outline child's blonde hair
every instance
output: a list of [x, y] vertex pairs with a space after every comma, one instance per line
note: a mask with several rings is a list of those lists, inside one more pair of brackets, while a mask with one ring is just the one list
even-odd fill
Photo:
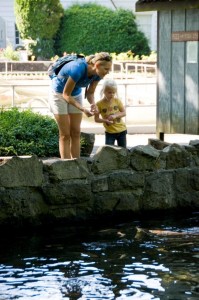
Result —
[[106, 79], [108, 80], [104, 80], [101, 91], [100, 92], [100, 96], [103, 97], [104, 93], [104, 92], [106, 89], [107, 88], [111, 88], [115, 90], [115, 93], [118, 98], [117, 85], [115, 81], [111, 79]]

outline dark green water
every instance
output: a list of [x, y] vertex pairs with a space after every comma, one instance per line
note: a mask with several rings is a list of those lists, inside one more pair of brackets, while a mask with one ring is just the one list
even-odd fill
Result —
[[[125, 223], [114, 223], [85, 226], [54, 228], [35, 233], [1, 236], [0, 241], [0, 300], [15, 299], [28, 300], [32, 299], [37, 300], [84, 299], [88, 300], [93, 299], [151, 299], [194, 300], [199, 299], [199, 235], [198, 212], [192, 212], [187, 215], [144, 218], [129, 220]], [[138, 234], [136, 227], [152, 230], [159, 229], [158, 234], [148, 234], [144, 233]], [[173, 232], [162, 236], [162, 230]]]

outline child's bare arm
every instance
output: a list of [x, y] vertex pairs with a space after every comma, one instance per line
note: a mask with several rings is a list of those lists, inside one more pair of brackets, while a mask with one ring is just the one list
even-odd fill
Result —
[[104, 122], [104, 119], [100, 117], [100, 113], [98, 111], [94, 116], [94, 118], [95, 122], [102, 123]]
[[94, 117], [95, 121], [95, 122], [100, 123], [107, 123], [105, 124], [109, 125], [113, 123], [112, 121], [107, 119], [101, 118], [99, 113], [96, 113]]
[[121, 106], [120, 109], [120, 111], [116, 113], [109, 116], [108, 119], [109, 120], [113, 121], [113, 120], [117, 118], [121, 118], [126, 116], [126, 111], [124, 106]]

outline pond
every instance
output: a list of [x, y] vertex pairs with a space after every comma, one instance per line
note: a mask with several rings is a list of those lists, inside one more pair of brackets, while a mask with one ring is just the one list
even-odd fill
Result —
[[190, 212], [185, 215], [181, 214], [162, 216], [153, 216], [137, 217], [125, 222], [112, 222], [97, 224], [55, 227], [27, 233], [1, 234], [0, 243], [0, 300], [13, 299], [28, 300], [32, 299], [39, 300], [84, 299], [88, 300], [95, 299], [151, 299], [194, 300], [199, 299], [199, 227], [198, 220], [199, 212]]

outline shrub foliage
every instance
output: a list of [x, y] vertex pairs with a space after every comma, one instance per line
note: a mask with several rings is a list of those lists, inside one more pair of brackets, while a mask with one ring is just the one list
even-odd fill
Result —
[[[0, 156], [12, 156], [35, 155], [39, 157], [60, 157], [59, 150], [58, 131], [58, 127], [54, 119], [49, 116], [44, 116], [38, 113], [35, 113], [30, 110], [19, 111], [18, 108], [13, 108], [9, 110], [1, 110], [0, 113]], [[81, 151], [81, 156], [89, 156], [92, 150], [90, 149], [91, 145], [85, 136], [86, 134], [81, 133], [80, 141]]]
[[113, 52], [117, 53], [131, 51], [137, 55], [148, 55], [150, 51], [145, 34], [138, 30], [135, 20], [135, 15], [130, 10], [120, 9], [114, 11], [103, 6], [89, 3], [85, 4], [79, 5], [76, 4], [65, 10], [65, 14], [62, 21], [62, 26], [61, 33], [59, 40], [59, 47], [58, 54], [65, 52], [63, 51], [82, 53], [86, 55], [102, 51]]
[[33, 113], [31, 110], [27, 110], [20, 112], [17, 108], [13, 108], [13, 109], [6, 111], [1, 110], [0, 115], [0, 156], [27, 155], [32, 155], [34, 154], [40, 157], [52, 157], [54, 156], [59, 157], [58, 140], [58, 129], [55, 120], [48, 116], [43, 116], [37, 113]]

